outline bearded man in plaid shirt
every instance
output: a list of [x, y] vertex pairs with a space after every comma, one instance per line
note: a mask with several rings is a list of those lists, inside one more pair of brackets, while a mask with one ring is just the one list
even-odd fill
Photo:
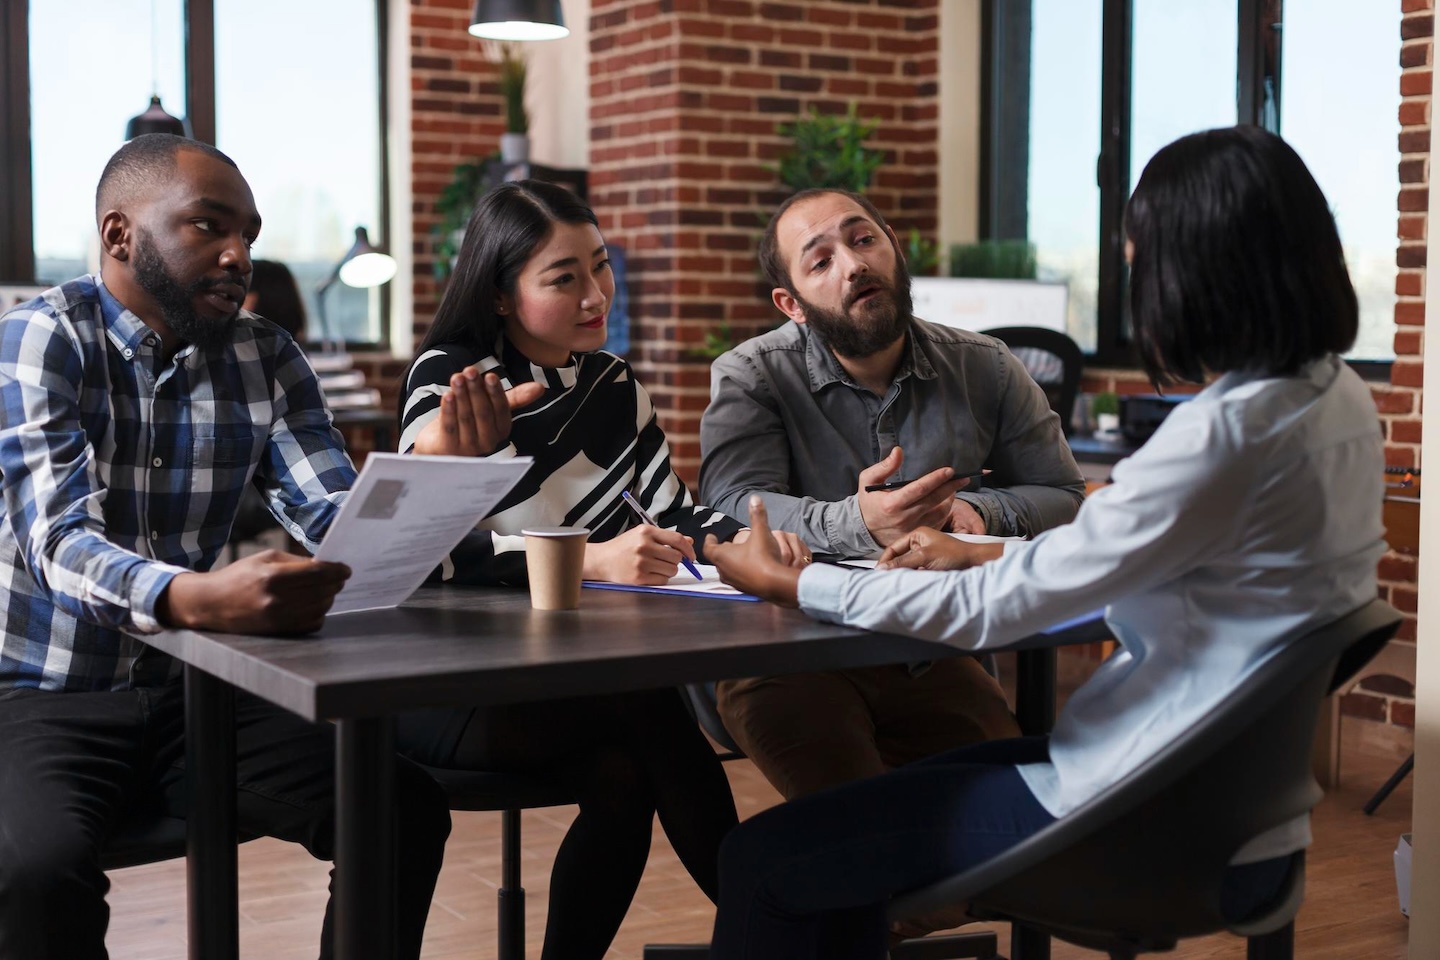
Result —
[[[349, 572], [345, 567], [268, 550], [214, 571], [246, 484], [254, 483], [287, 532], [314, 550], [356, 476], [326, 409], [315, 376], [293, 339], [277, 327], [240, 309], [252, 276], [250, 251], [262, 224], [249, 188], [233, 161], [206, 143], [155, 133], [128, 142], [109, 161], [96, 190], [102, 270], [52, 289], [0, 317], [0, 480], [5, 508], [0, 520], [0, 955], [10, 960], [104, 958], [108, 884], [97, 854], [127, 817], [158, 814], [185, 816], [183, 692], [174, 663], [144, 646], [143, 636], [171, 626], [255, 633], [301, 633], [317, 629]], [[237, 808], [240, 830], [298, 841], [317, 857], [330, 859], [333, 840], [333, 733], [241, 692], [236, 699]], [[397, 758], [399, 900], [397, 956], [416, 958], [450, 820], [443, 793], [421, 770]], [[320, 953], [332, 953], [328, 909]]]

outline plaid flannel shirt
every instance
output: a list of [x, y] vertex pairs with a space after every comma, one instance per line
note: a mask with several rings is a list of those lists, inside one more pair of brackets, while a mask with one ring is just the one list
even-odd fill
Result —
[[63, 692], [125, 689], [142, 645], [134, 636], [157, 631], [156, 600], [177, 573], [209, 570], [224, 547], [245, 485], [253, 480], [290, 534], [315, 549], [356, 476], [326, 409], [314, 372], [291, 337], [249, 313], [241, 313], [229, 342], [207, 352], [188, 344], [166, 363], [159, 336], [113, 298], [96, 274], [70, 281], [0, 316], [0, 480], [5, 506], [0, 532], [0, 690], [24, 686]]

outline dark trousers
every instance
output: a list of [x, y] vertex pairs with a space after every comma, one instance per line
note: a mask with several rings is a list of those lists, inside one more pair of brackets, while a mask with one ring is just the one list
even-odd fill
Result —
[[765, 811], [741, 823], [722, 846], [720, 870], [721, 890], [710, 957], [714, 960], [781, 960], [880, 960], [887, 950], [886, 902], [896, 894], [928, 884], [1004, 851], [1054, 821], [1029, 791], [1013, 765], [1047, 758], [1046, 742], [1042, 737], [981, 743], [884, 774], [800, 798]]
[[[1048, 738], [1034, 737], [987, 742], [955, 750], [870, 779], [827, 790], [771, 808], [738, 825], [721, 848], [720, 892], [710, 960], [882, 960], [887, 950], [886, 904], [890, 899], [981, 864], [1056, 821], [1032, 795], [1015, 766], [1048, 760]], [[1275, 899], [1292, 865], [1290, 856], [1229, 868], [1221, 893], [1222, 910], [1236, 920], [1247, 918]]]
[[424, 711], [399, 717], [398, 742], [407, 755], [429, 765], [462, 769], [523, 772], [564, 786], [580, 808], [556, 855], [550, 875], [548, 917], [540, 960], [602, 960], [627, 911], [646, 865], [656, 814], [677, 855], [707, 897], [717, 895], [717, 861], [721, 840], [736, 823], [736, 809], [720, 761], [688, 712], [677, 689], [658, 690], [465, 710]]
[[[0, 957], [12, 960], [103, 960], [109, 911], [104, 899], [110, 885], [96, 857], [116, 827], [135, 815], [186, 816], [183, 688], [177, 683], [122, 692], [66, 693], [14, 690], [0, 693]], [[332, 859], [334, 824], [334, 734], [328, 724], [315, 725], [242, 692], [236, 696], [237, 810], [239, 830], [298, 842], [317, 858]], [[451, 822], [444, 793], [418, 766], [397, 760], [398, 851], [397, 956], [418, 959], [426, 916]], [[327, 907], [319, 955], [333, 956], [331, 909]]]

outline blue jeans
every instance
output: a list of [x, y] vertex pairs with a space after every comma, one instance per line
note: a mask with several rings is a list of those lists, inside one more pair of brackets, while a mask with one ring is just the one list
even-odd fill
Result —
[[881, 958], [887, 949], [886, 903], [893, 895], [934, 882], [1000, 854], [1055, 820], [1033, 796], [1014, 766], [1048, 759], [1046, 738], [1018, 738], [971, 745], [871, 778], [791, 801], [746, 820], [729, 835], [721, 850], [719, 903], [710, 957], [714, 960]]

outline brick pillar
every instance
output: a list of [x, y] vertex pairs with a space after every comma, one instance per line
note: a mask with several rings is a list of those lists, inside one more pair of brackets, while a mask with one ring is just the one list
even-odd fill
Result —
[[[1399, 127], [1398, 147], [1401, 188], [1398, 199], [1395, 360], [1389, 386], [1373, 390], [1387, 439], [1386, 460], [1392, 466], [1418, 466], [1420, 461], [1425, 283], [1433, 47], [1433, 0], [1402, 0]], [[1378, 677], [1346, 697], [1343, 712], [1409, 727], [1414, 723], [1413, 687], [1397, 678]], [[1380, 594], [1408, 616], [1398, 636], [1403, 643], [1413, 644], [1416, 637], [1417, 579], [1416, 557], [1390, 551], [1379, 565]]]
[[880, 121], [870, 144], [888, 153], [869, 194], [901, 233], [914, 226], [933, 238], [937, 218], [938, 0], [794, 0], [785, 3], [726, 0], [593, 0], [591, 24], [591, 196], [607, 239], [627, 247], [632, 321], [632, 361], [655, 400], [678, 473], [693, 486], [699, 466], [698, 422], [708, 400], [709, 358], [695, 354], [710, 333], [726, 328], [735, 342], [770, 328], [780, 318], [759, 278], [754, 253], [767, 213], [787, 196], [770, 168], [786, 145], [775, 129], [812, 107], [840, 114], [854, 101], [861, 117]]
[[429, 326], [440, 297], [434, 273], [436, 239], [431, 231], [440, 222], [434, 205], [459, 164], [473, 162], [497, 149], [505, 124], [495, 65], [485, 58], [482, 42], [468, 34], [472, 0], [412, 0], [410, 7], [411, 54], [408, 81], [411, 93], [412, 176], [413, 180], [415, 339], [417, 343]]

